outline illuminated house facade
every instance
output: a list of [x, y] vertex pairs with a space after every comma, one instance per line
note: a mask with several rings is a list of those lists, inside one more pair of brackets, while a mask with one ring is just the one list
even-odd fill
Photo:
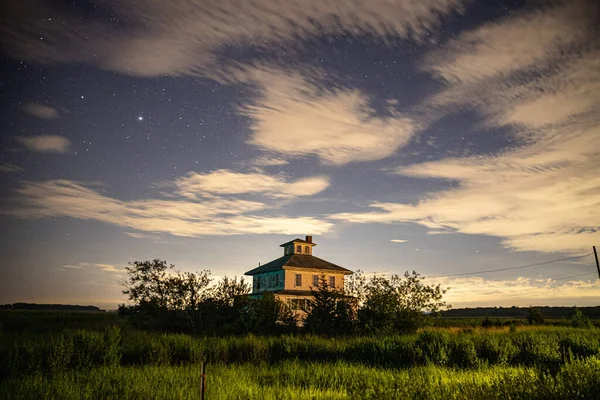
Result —
[[333, 288], [343, 288], [345, 276], [353, 273], [349, 270], [312, 255], [315, 244], [312, 240], [312, 236], [307, 236], [304, 240], [298, 238], [280, 245], [284, 250], [284, 256], [244, 273], [253, 277], [252, 297], [259, 297], [266, 292], [273, 292], [277, 298], [286, 303], [296, 310], [300, 310], [305, 307], [306, 301], [312, 298], [311, 289], [316, 287], [320, 279], [324, 276], [328, 285]]

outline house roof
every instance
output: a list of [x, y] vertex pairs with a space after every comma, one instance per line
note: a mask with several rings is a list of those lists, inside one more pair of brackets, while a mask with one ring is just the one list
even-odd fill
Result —
[[311, 255], [291, 254], [293, 255], [286, 255], [277, 259], [246, 272], [245, 275], [253, 275], [287, 269], [307, 269], [325, 271], [347, 274], [351, 274], [352, 271]]
[[293, 243], [298, 243], [309, 244], [313, 246], [316, 246], [316, 244], [312, 242], [309, 242], [305, 240], [298, 238], [295, 239], [287, 242], [280, 245], [280, 247], [284, 247]]

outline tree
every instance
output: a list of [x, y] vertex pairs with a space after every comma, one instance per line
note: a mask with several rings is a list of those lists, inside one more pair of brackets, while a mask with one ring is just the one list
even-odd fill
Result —
[[434, 313], [443, 308], [450, 307], [441, 299], [448, 289], [442, 289], [440, 285], [427, 285], [422, 282], [423, 278], [414, 271], [410, 275], [408, 271], [402, 276], [394, 275], [389, 278], [379, 275], [373, 276], [366, 285], [364, 302], [359, 310], [358, 317], [360, 326], [367, 332], [391, 332], [395, 331], [406, 332], [414, 332], [426, 322], [428, 317], [426, 314]]
[[204, 329], [208, 332], [228, 335], [245, 333], [247, 329], [248, 314], [251, 308], [249, 295], [251, 287], [243, 278], [238, 279], [237, 277], [231, 278], [224, 276], [216, 285], [210, 289], [206, 302], [202, 304], [201, 311]]
[[260, 334], [272, 334], [280, 332], [289, 332], [295, 330], [297, 325], [297, 319], [290, 307], [275, 297], [272, 292], [264, 292], [260, 298], [256, 299], [251, 299], [248, 303], [248, 308], [245, 314], [245, 332], [250, 332]]
[[364, 274], [361, 270], [358, 270], [352, 274], [345, 277], [344, 282], [344, 294], [353, 300], [357, 308], [363, 304], [365, 300], [366, 295], [367, 279]]
[[317, 287], [310, 290], [314, 299], [308, 301], [307, 314], [304, 323], [305, 328], [310, 332], [327, 335], [349, 334], [354, 330], [356, 318], [356, 308], [352, 299], [343, 292], [329, 287], [324, 276], [321, 276]]
[[193, 272], [182, 272], [174, 269], [174, 265], [158, 259], [150, 261], [136, 261], [125, 267], [129, 278], [121, 283], [126, 288], [122, 292], [127, 295], [131, 306], [123, 306], [119, 308], [121, 313], [133, 315], [137, 323], [143, 327], [154, 328], [165, 328], [177, 330], [196, 330], [198, 323], [198, 308], [206, 299], [208, 286], [211, 280], [209, 271]]
[[130, 263], [126, 268], [128, 279], [122, 283], [125, 287], [123, 294], [129, 295], [129, 301], [135, 305], [152, 304], [159, 308], [169, 310], [187, 310], [197, 308], [198, 304], [203, 301], [207, 294], [207, 288], [211, 281], [209, 271], [191, 272], [183, 272], [175, 270], [173, 264], [168, 265], [166, 261], [156, 260], [141, 262], [137, 261]]
[[240, 298], [249, 294], [251, 290], [251, 285], [245, 281], [243, 277], [238, 280], [236, 276], [232, 279], [225, 276], [217, 283], [217, 285], [210, 290], [210, 295], [211, 299], [219, 304], [233, 306], [236, 300], [239, 300]]
[[122, 293], [128, 295], [130, 302], [137, 306], [147, 304], [151, 304], [159, 308], [167, 309], [167, 277], [168, 271], [173, 269], [174, 265], [169, 265], [164, 261], [155, 258], [154, 260], [141, 262], [140, 261], [130, 262], [126, 268], [128, 276], [128, 280], [123, 282], [125, 289]]
[[199, 328], [201, 322], [198, 310], [200, 305], [205, 301], [209, 292], [207, 289], [211, 281], [209, 277], [210, 272], [206, 270], [199, 272], [177, 272], [167, 278], [168, 306], [168, 310], [176, 313], [182, 317], [186, 322], [191, 331], [196, 332]]
[[573, 327], [582, 328], [593, 328], [594, 326], [587, 316], [586, 316], [576, 307], [574, 307], [574, 313], [571, 320], [571, 324]]
[[532, 307], [530, 306], [528, 311], [529, 313], [527, 318], [530, 325], [541, 324], [543, 324], [545, 321], [540, 309], [537, 307]]

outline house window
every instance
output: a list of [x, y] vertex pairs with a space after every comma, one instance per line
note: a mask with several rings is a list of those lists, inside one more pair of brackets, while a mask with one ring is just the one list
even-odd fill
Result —
[[256, 285], [256, 289], [257, 291], [260, 290], [260, 278], [258, 277], [255, 278]]
[[301, 254], [302, 250], [301, 248], [303, 247], [301, 245], [297, 245], [296, 248], [296, 253]]
[[309, 254], [309, 246], [305, 246], [305, 251], [304, 249], [305, 254]]
[[296, 274], [295, 277], [295, 286], [302, 286], [302, 275], [300, 274]]
[[319, 276], [317, 275], [313, 275], [313, 285], [314, 287], [318, 287], [319, 283]]
[[278, 288], [279, 284], [280, 277], [278, 273], [275, 277], [275, 283]]
[[330, 276], [329, 279], [329, 285], [331, 288], [335, 288], [335, 276]]
[[298, 299], [294, 298], [288, 300], [288, 304], [292, 310], [304, 310], [308, 311], [309, 303], [306, 299]]

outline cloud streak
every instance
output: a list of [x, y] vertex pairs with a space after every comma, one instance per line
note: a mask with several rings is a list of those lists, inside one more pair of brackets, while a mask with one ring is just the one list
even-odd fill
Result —
[[504, 245], [517, 250], [547, 252], [584, 252], [600, 241], [600, 212], [600, 151], [596, 143], [600, 133], [600, 44], [594, 33], [593, 17], [600, 7], [590, 2], [565, 2], [547, 7], [518, 19], [510, 17], [498, 23], [489, 24], [463, 34], [449, 44], [448, 48], [428, 56], [426, 68], [448, 83], [446, 88], [429, 100], [429, 108], [450, 112], [473, 106], [485, 118], [484, 126], [509, 130], [518, 146], [512, 146], [493, 154], [448, 158], [396, 168], [393, 172], [398, 175], [428, 179], [442, 179], [456, 182], [458, 187], [436, 193], [414, 204], [388, 203], [372, 203], [366, 212], [332, 214], [333, 219], [359, 223], [379, 223], [412, 222], [428, 227], [434, 232], [455, 232], [501, 237]]
[[[115, 16], [112, 21], [88, 20], [84, 23], [75, 9], [53, 6], [40, 0], [13, 1], [1, 19], [0, 28], [10, 55], [16, 58], [40, 62], [80, 62], [95, 65], [105, 69], [133, 75], [146, 76], [193, 74], [213, 74], [220, 49], [227, 45], [251, 46], [257, 49], [270, 49], [286, 46], [289, 50], [290, 42], [329, 33], [373, 34], [379, 36], [421, 37], [437, 25], [441, 15], [461, 10], [465, 0], [406, 0], [402, 1], [374, 0], [367, 3], [357, 0], [340, 1], [298, 0], [281, 1], [253, 0], [241, 2], [233, 0], [216, 1], [194, 0], [189, 1], [177, 0], [166, 3], [159, 0], [147, 0], [133, 4], [127, 1], [102, 2], [102, 7]], [[114, 21], [136, 21], [129, 23], [118, 23]]]
[[20, 172], [24, 170], [22, 167], [15, 165], [11, 163], [4, 162], [0, 162], [0, 174], [2, 174], [14, 172]]
[[205, 174], [192, 172], [174, 182], [178, 194], [187, 198], [200, 198], [207, 195], [219, 195], [254, 194], [278, 198], [291, 198], [299, 196], [310, 196], [325, 190], [329, 185], [329, 178], [322, 176], [310, 177], [291, 182], [280, 176], [261, 173], [239, 173], [222, 169]]
[[52, 153], [63, 154], [68, 152], [71, 143], [68, 139], [61, 136], [53, 135], [38, 135], [40, 136], [24, 137], [17, 137], [17, 140], [28, 149], [35, 152], [46, 153]]
[[[281, 217], [264, 215], [271, 207], [263, 202], [221, 197], [216, 197], [195, 201], [183, 198], [153, 199], [130, 201], [124, 201], [104, 195], [79, 183], [65, 180], [55, 180], [42, 182], [24, 182], [18, 190], [20, 206], [6, 212], [11, 215], [22, 218], [35, 218], [68, 217], [85, 220], [94, 220], [144, 232], [167, 233], [177, 236], [227, 235], [250, 234], [295, 234], [305, 232], [321, 234], [331, 230], [332, 223], [309, 217]], [[263, 215], [256, 215], [257, 211]]]
[[507, 78], [516, 71], [538, 70], [573, 45], [587, 39], [593, 27], [595, 6], [584, 0], [556, 2], [552, 5], [543, 6], [537, 10], [510, 16], [499, 21], [485, 24], [479, 28], [461, 34], [459, 38], [450, 41], [442, 49], [427, 56], [424, 66], [438, 77], [450, 83], [463, 85], [496, 77]]
[[102, 272], [106, 272], [118, 274], [126, 273], [124, 269], [120, 269], [111, 264], [93, 263], [86, 262], [82, 262], [75, 265], [69, 264], [61, 265], [58, 269], [65, 270], [82, 270], [88, 267], [94, 267], [99, 268]]
[[271, 155], [262, 155], [253, 160], [250, 164], [256, 167], [266, 167], [281, 166], [286, 165], [290, 162], [280, 157]]
[[252, 134], [247, 143], [267, 151], [288, 158], [315, 156], [324, 164], [337, 165], [359, 162], [379, 160], [390, 156], [407, 143], [418, 128], [418, 123], [412, 119], [390, 107], [386, 116], [376, 112], [369, 105], [370, 99], [358, 90], [344, 89], [323, 89], [309, 79], [282, 71], [256, 68], [245, 72], [248, 80], [259, 86], [261, 96], [252, 103], [240, 107], [239, 113], [250, 118]]
[[53, 119], [58, 117], [59, 115], [58, 111], [54, 108], [43, 104], [28, 102], [22, 108], [23, 111], [32, 116], [43, 119]]
[[119, 274], [125, 273], [125, 271], [124, 269], [120, 269], [111, 264], [95, 264], [95, 266], [99, 268], [104, 272], [114, 273]]

